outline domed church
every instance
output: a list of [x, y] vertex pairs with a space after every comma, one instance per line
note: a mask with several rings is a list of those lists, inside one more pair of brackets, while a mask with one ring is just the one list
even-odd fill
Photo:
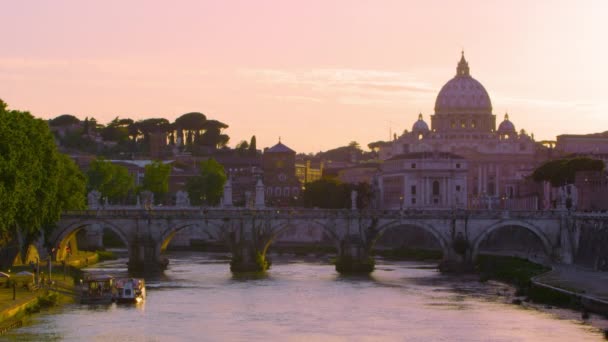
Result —
[[[380, 193], [379, 206], [388, 209], [411, 208], [484, 208], [515, 203], [514, 198], [522, 199], [526, 194], [520, 193], [518, 186], [523, 178], [527, 175], [541, 162], [546, 159], [546, 149], [523, 130], [518, 134], [507, 113], [496, 130], [496, 117], [493, 113], [490, 96], [482, 84], [471, 76], [469, 64], [463, 53], [456, 69], [456, 75], [442, 87], [436, 99], [434, 113], [430, 118], [430, 127], [424, 120], [424, 115], [420, 113], [410, 132], [406, 131], [400, 136], [380, 148], [379, 155], [383, 162], [377, 181]], [[536, 201], [530, 197], [528, 201], [519, 201], [519, 209], [535, 209]]]

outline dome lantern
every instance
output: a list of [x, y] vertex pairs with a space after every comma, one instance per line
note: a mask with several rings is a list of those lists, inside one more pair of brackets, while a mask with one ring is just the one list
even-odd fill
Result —
[[469, 72], [470, 70], [467, 62], [464, 56], [464, 51], [462, 51], [461, 54], [461, 59], [458, 64], [457, 69], [457, 76], [469, 76]]

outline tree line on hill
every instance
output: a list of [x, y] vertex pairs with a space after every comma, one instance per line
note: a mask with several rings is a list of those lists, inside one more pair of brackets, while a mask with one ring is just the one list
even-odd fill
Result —
[[152, 118], [135, 121], [131, 119], [117, 117], [106, 125], [100, 124], [93, 118], [87, 118], [83, 121], [68, 113], [49, 120], [49, 125], [54, 132], [60, 146], [68, 150], [81, 151], [116, 158], [122, 155], [131, 156], [137, 154], [148, 154], [155, 134], [166, 140], [167, 148], [177, 147], [182, 151], [198, 155], [226, 146], [231, 138], [222, 132], [228, 125], [220, 121], [209, 119], [203, 114], [198, 112], [192, 112], [181, 115], [173, 123], [164, 118]]

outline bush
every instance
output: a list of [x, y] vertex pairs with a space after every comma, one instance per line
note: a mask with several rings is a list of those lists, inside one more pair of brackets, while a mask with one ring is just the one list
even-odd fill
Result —
[[98, 259], [100, 261], [112, 260], [116, 260], [118, 257], [113, 252], [109, 251], [97, 251]]

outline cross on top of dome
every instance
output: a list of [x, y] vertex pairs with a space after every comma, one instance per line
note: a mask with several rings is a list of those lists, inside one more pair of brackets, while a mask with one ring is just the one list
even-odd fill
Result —
[[469, 76], [469, 68], [468, 63], [465, 58], [464, 55], [464, 50], [462, 50], [461, 54], [461, 59], [458, 64], [457, 69], [457, 76]]

